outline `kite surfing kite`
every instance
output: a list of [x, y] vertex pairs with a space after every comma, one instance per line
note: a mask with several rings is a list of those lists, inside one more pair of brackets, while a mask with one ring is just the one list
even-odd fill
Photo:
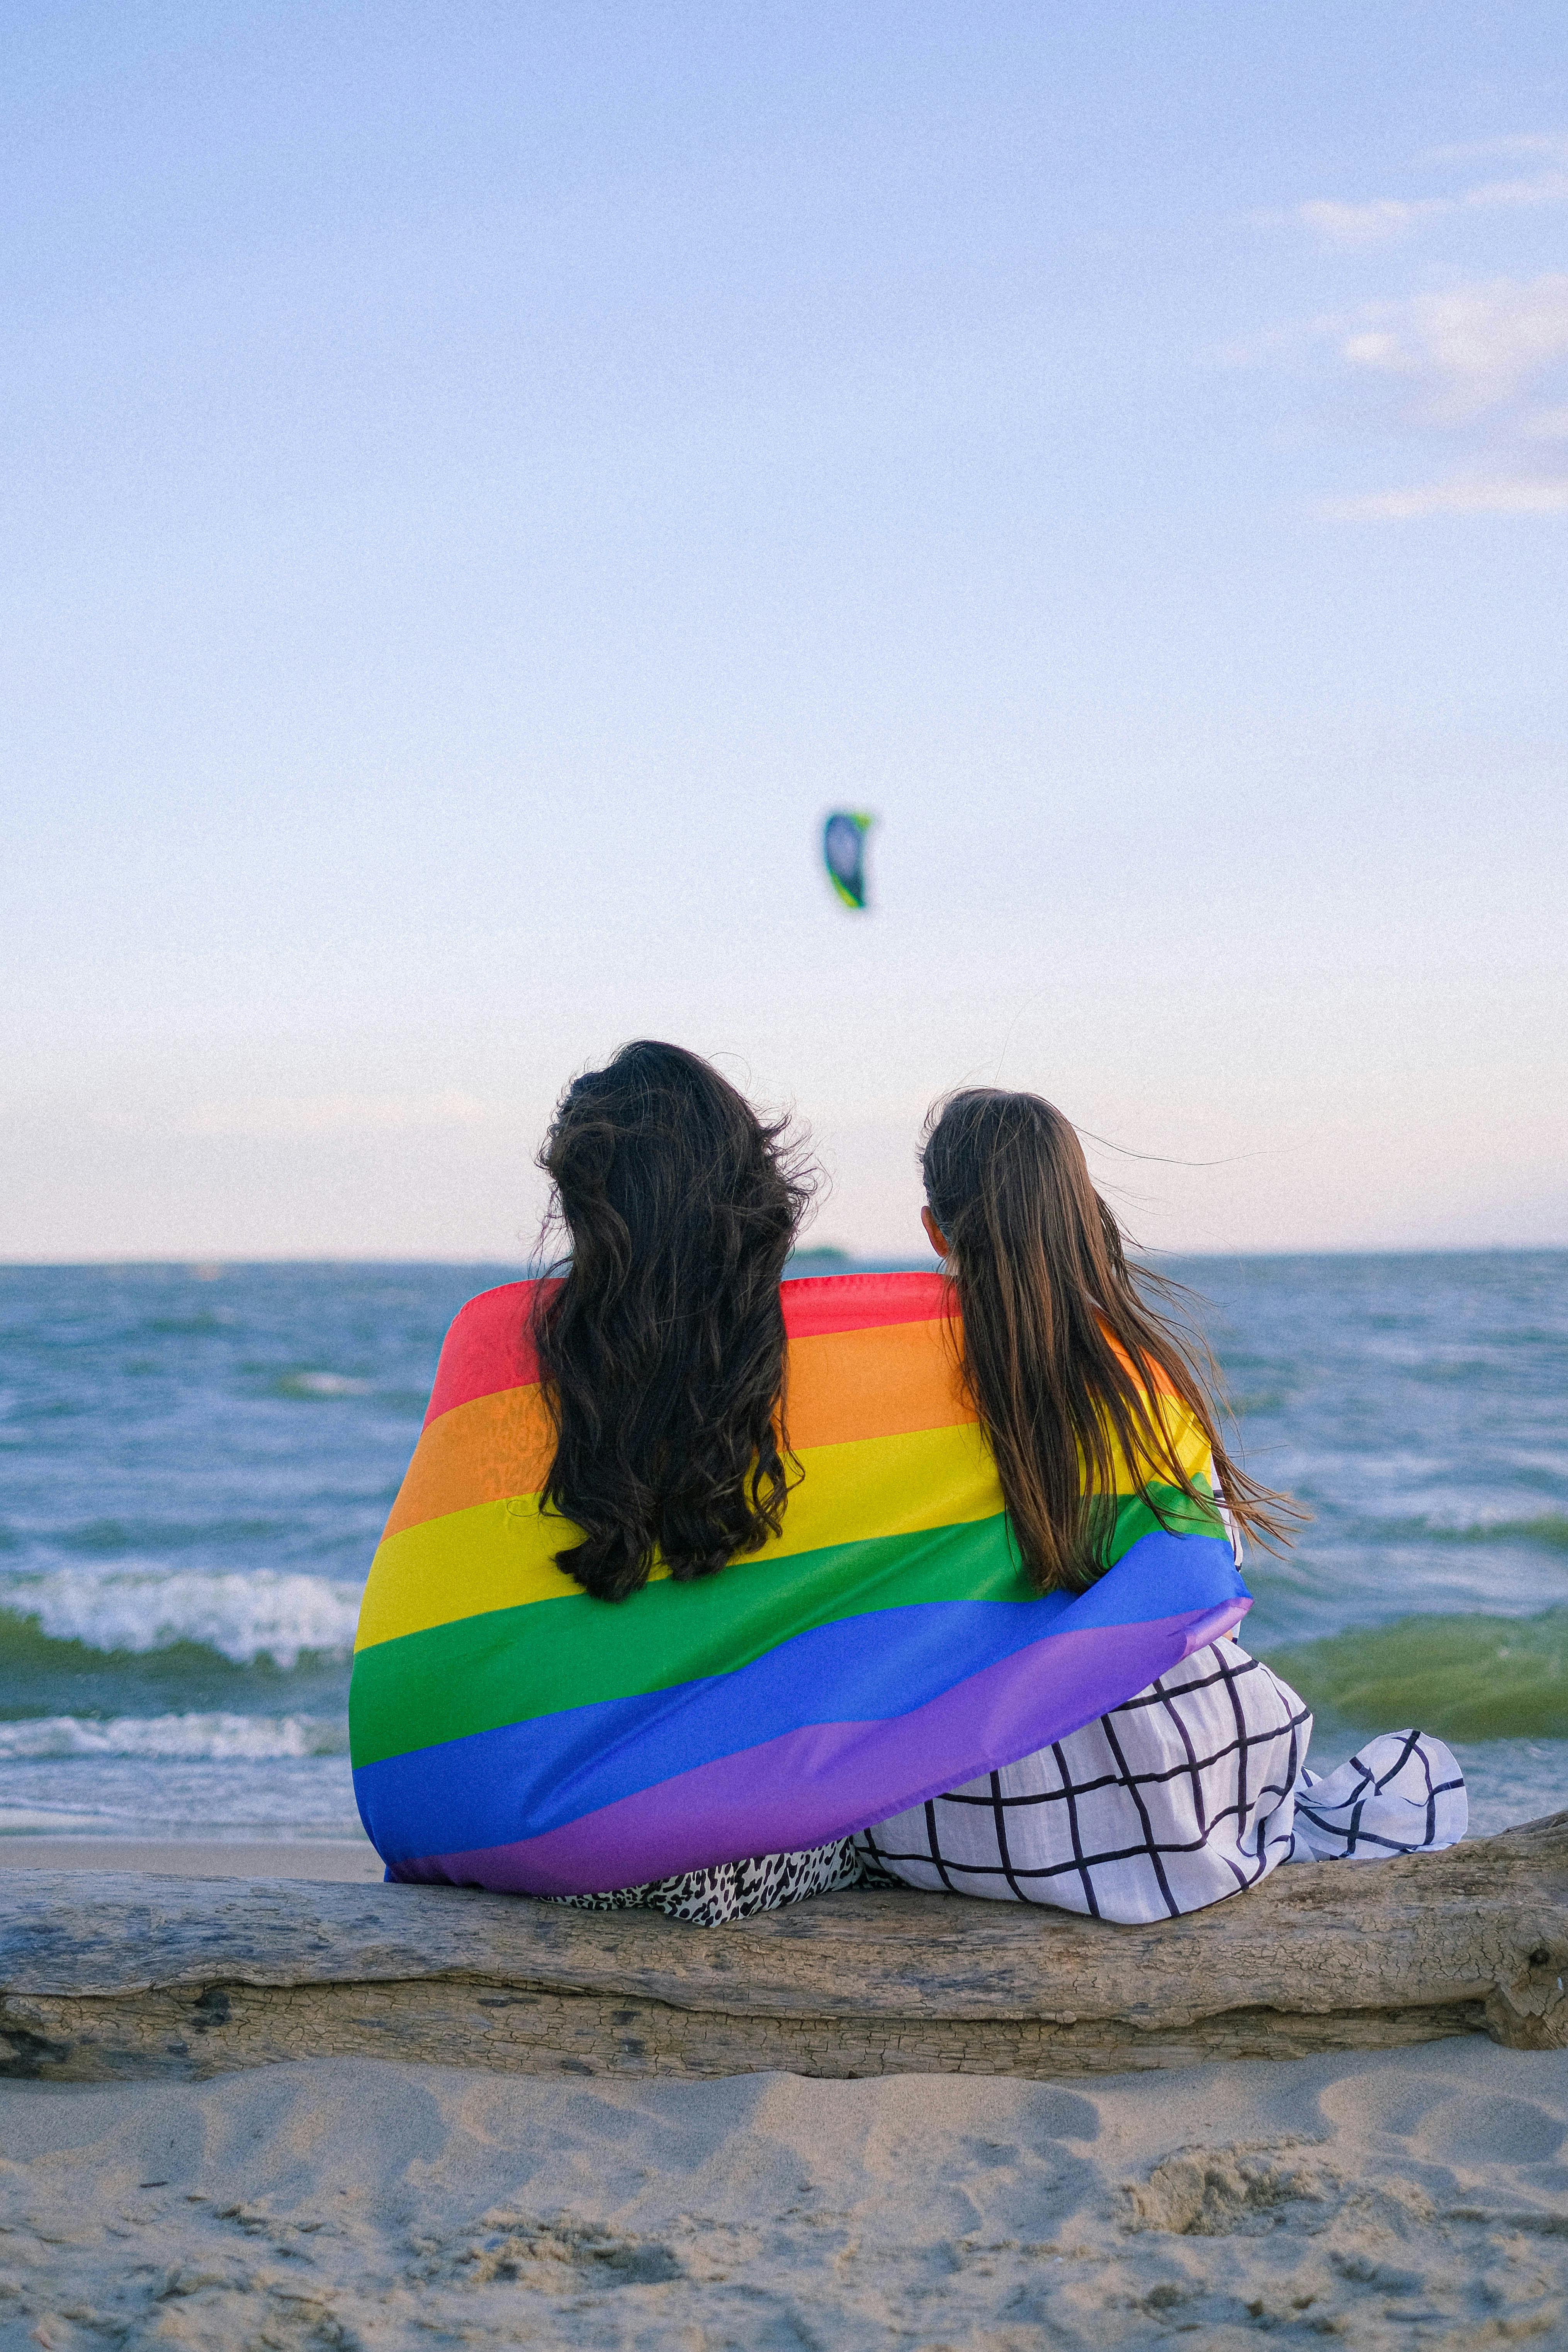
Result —
[[828, 877], [840, 901], [852, 910], [864, 911], [867, 906], [867, 880], [865, 867], [865, 838], [874, 820], [868, 814], [834, 810], [826, 819], [823, 835], [823, 857]]

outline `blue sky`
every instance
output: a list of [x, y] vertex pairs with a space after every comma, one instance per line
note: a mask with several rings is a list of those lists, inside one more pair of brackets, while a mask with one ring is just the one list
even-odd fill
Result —
[[[1137, 1234], [1197, 1249], [1568, 1244], [1563, 890], [1568, 770], [1568, 58], [1557, 6], [486, 6], [316, 5], [17, 8], [8, 18], [0, 331], [6, 406], [0, 1256], [518, 1254], [542, 1205], [531, 1158], [560, 1084], [629, 1034], [678, 1036], [809, 1122], [834, 1180], [816, 1235], [866, 1248], [918, 1247], [913, 1141], [931, 1095], [973, 1077], [1039, 1087], [1110, 1144], [1096, 1160]], [[872, 912], [840, 910], [815, 864], [819, 818], [834, 803], [874, 809]]]

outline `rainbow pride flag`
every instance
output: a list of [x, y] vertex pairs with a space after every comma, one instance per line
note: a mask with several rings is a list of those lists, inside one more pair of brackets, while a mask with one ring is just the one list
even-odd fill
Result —
[[[531, 1285], [510, 1285], [469, 1301], [447, 1335], [425, 1428], [374, 1562], [361, 1611], [351, 1694], [352, 1748], [360, 1814], [392, 1877], [541, 1894], [591, 1892], [840, 1837], [1067, 1735], [1236, 1624], [1250, 1604], [1216, 1509], [1165, 1489], [1162, 1528], [1121, 1464], [1110, 1568], [1085, 1594], [1037, 1596], [1018, 1566], [993, 1458], [962, 1391], [938, 1275], [901, 1274], [785, 1282], [788, 1433], [805, 1475], [789, 1497], [780, 1537], [708, 1580], [679, 1583], [660, 1566], [644, 1590], [618, 1605], [592, 1599], [552, 1563], [572, 1531], [538, 1507], [552, 1447], [528, 1328]], [[1207, 1444], [1173, 1400], [1165, 1405], [1194, 1484], [1210, 1486]]]

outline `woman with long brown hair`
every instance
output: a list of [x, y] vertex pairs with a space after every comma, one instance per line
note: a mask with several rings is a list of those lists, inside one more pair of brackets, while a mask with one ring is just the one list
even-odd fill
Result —
[[[1213, 1359], [1175, 1320], [1179, 1286], [1131, 1260], [1116, 1216], [1094, 1189], [1077, 1132], [1055, 1107], [1036, 1096], [981, 1087], [957, 1092], [932, 1109], [921, 1152], [925, 1228], [949, 1275], [964, 1385], [994, 1457], [1015, 1542], [1036, 1590], [1083, 1592], [1104, 1572], [1120, 1502], [1163, 1528], [1217, 1506], [1240, 1560], [1243, 1537], [1277, 1549], [1304, 1513], [1250, 1477], [1223, 1440]], [[1381, 1736], [1325, 1780], [1304, 1769], [1312, 1717], [1298, 1696], [1232, 1637], [1205, 1646], [1135, 1696], [1047, 1748], [872, 1827], [858, 1842], [869, 1871], [912, 1885], [1048, 1904], [1122, 1921], [1142, 1921], [1192, 1911], [1255, 1883], [1284, 1859], [1401, 1853], [1455, 1843], [1466, 1826], [1463, 1777], [1443, 1743], [1414, 1732]]]

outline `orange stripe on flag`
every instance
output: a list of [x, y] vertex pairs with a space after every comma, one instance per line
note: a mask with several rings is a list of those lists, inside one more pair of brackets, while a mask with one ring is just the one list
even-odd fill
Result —
[[[788, 1350], [787, 1423], [792, 1445], [799, 1450], [969, 1424], [976, 1418], [962, 1396], [942, 1324], [931, 1322], [870, 1328], [795, 1340]], [[552, 1458], [553, 1433], [541, 1390], [532, 1384], [492, 1392], [450, 1408], [426, 1425], [384, 1532], [384, 1539], [411, 1527], [488, 1502], [534, 1494], [542, 1487]]]
[[542, 1485], [553, 1455], [553, 1433], [541, 1391], [536, 1384], [496, 1391], [452, 1408], [425, 1428], [386, 1525], [382, 1540], [406, 1528], [481, 1503], [535, 1493]]
[[933, 1321], [874, 1327], [791, 1341], [788, 1352], [786, 1413], [789, 1439], [795, 1447], [814, 1447], [973, 1423], [976, 1416], [962, 1394], [954, 1355], [950, 1350], [943, 1324]]

